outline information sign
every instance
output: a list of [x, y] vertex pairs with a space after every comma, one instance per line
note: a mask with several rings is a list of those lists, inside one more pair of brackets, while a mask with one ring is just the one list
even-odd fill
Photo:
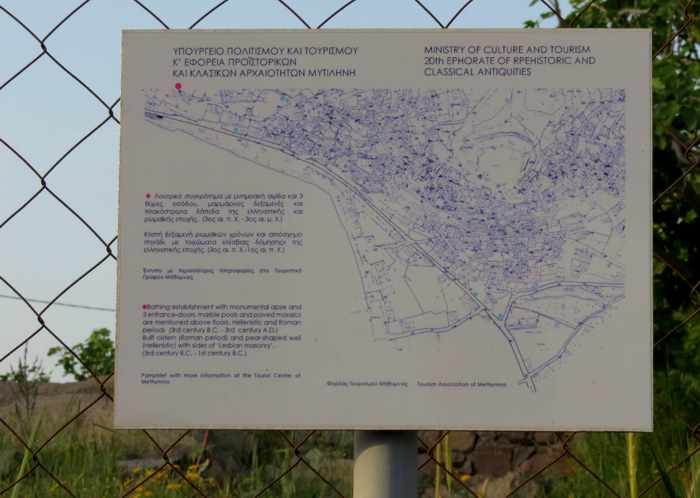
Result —
[[651, 309], [651, 36], [648, 30], [557, 30], [290, 30], [126, 31], [123, 40], [123, 87], [119, 209], [118, 323], [115, 425], [119, 427], [323, 428], [577, 430], [650, 430], [652, 426]]

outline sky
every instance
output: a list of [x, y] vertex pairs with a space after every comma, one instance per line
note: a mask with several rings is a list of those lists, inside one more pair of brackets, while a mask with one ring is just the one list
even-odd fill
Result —
[[[61, 156], [108, 115], [100, 102], [45, 55], [0, 91], [0, 137], [28, 160], [43, 175]], [[106, 255], [103, 244], [65, 207], [45, 191], [0, 229], [0, 274], [27, 298], [49, 301]], [[45, 40], [48, 51], [106, 102], [113, 103], [120, 94], [120, 30], [163, 27], [133, 0], [91, 0]], [[48, 187], [91, 225], [102, 239], [109, 241], [116, 235], [119, 126], [110, 120], [59, 163], [46, 179]], [[429, 28], [437, 25], [414, 0], [358, 0], [323, 27], [328, 28]], [[278, 0], [231, 0], [199, 24], [196, 28], [305, 28]], [[545, 8], [542, 4], [529, 8], [530, 0], [474, 0], [451, 26], [461, 28], [521, 27], [526, 19], [535, 19]], [[0, 224], [42, 187], [37, 176], [0, 142]], [[43, 316], [47, 325], [70, 346], [83, 341], [96, 328], [115, 330], [115, 312], [53, 305]], [[0, 8], [0, 86], [42, 51], [36, 41]], [[0, 4], [43, 39], [61, 19], [84, 2], [77, 0], [0, 0]], [[116, 264], [111, 258], [63, 295], [59, 302], [114, 310], [116, 306]], [[40, 326], [36, 318], [23, 302], [3, 297], [15, 295], [0, 279], [0, 359]], [[215, 5], [220, 0], [139, 0], [172, 28], [186, 28]], [[310, 25], [316, 26], [347, 0], [286, 0]], [[45, 357], [48, 349], [59, 344], [45, 329], [29, 341], [29, 357], [37, 357], [55, 381], [66, 381], [54, 358]], [[465, 0], [422, 0], [444, 23], [462, 6]], [[21, 358], [21, 349], [0, 363], [0, 373], [6, 372]], [[567, 1], [563, 2], [564, 13], [570, 9]]]

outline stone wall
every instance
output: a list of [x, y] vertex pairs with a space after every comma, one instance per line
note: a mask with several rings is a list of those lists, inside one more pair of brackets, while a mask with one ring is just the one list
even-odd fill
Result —
[[[452, 461], [453, 473], [462, 479], [473, 489], [486, 488], [486, 496], [502, 496], [501, 490], [511, 489], [523, 482], [559, 457], [562, 452], [562, 440], [557, 434], [550, 432], [450, 432], [447, 441]], [[419, 445], [419, 463], [423, 463], [428, 457], [425, 446], [432, 447], [440, 437], [441, 433], [434, 431], [421, 431], [418, 436], [425, 445]], [[566, 460], [562, 459], [546, 471], [547, 479], [560, 477], [573, 471]], [[538, 483], [526, 485], [520, 496], [537, 496]], [[433, 476], [434, 464], [427, 464], [423, 472]], [[442, 453], [439, 460], [445, 459]]]

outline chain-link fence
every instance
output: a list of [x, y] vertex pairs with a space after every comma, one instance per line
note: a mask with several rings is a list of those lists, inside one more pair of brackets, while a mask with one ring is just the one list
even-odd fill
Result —
[[[686, 407], [668, 404], [657, 417], [675, 419], [684, 424], [684, 453], [669, 461], [659, 457], [661, 450], [650, 443], [654, 464], [649, 472], [638, 469], [638, 443], [635, 435], [570, 433], [541, 436], [530, 433], [504, 435], [515, 444], [527, 448], [544, 440], [548, 451], [516, 458], [511, 447], [508, 453], [512, 466], [526, 465], [528, 469], [495, 490], [487, 481], [472, 479], [473, 469], [458, 470], [448, 443], [461, 435], [421, 433], [417, 469], [429, 475], [437, 491], [447, 483], [447, 492], [457, 496], [580, 496], [573, 491], [543, 483], [555, 481], [573, 482], [575, 476], [589, 480], [591, 496], [671, 496], [680, 471], [684, 474], [684, 497], [700, 497], [700, 467], [695, 456], [700, 450], [700, 427], [698, 414]], [[90, 267], [71, 281], [63, 290], [39, 307], [31, 289], [19, 288], [5, 276], [0, 263], [0, 279], [6, 295], [20, 300], [36, 318], [37, 324], [18, 345], [2, 342], [0, 365], [39, 335], [50, 334], [79, 364], [82, 359], [53, 328], [45, 314], [68, 292], [109, 261], [116, 260], [115, 245], [118, 237], [106, 238], [52, 186], [52, 173], [105, 126], [119, 123], [117, 108], [119, 101], [109, 102], [52, 51], [52, 37], [62, 30], [71, 30], [71, 19], [98, 1], [85, 0], [53, 25], [46, 34], [39, 34], [7, 7], [0, 5], [0, 16], [35, 41], [37, 54], [0, 85], [0, 93], [15, 85], [22, 85], [22, 75], [43, 59], [52, 62], [72, 84], [90, 96], [104, 118], [57, 158], [45, 171], [28, 159], [28, 154], [0, 135], [0, 143], [14, 162], [7, 167], [20, 168], [36, 178], [36, 190], [0, 222], [0, 232], [14, 223], [24, 223], [19, 215], [41, 197], [49, 196], [99, 242], [105, 252], [97, 261], [85, 262]], [[12, 444], [22, 458], [9, 458], [0, 467], [0, 495], [27, 496], [30, 481], [42, 478], [51, 481], [50, 492], [59, 496], [98, 496], [76, 490], [75, 477], [65, 478], [53, 463], [52, 447], [60, 436], [83, 421], [97, 405], [111, 402], [111, 377], [99, 376], [83, 363], [98, 391], [91, 403], [78, 407], [46, 435], [31, 427], [19, 427], [21, 421], [8, 415], [0, 416], [5, 444]], [[679, 1], [670, 11], [666, 0], [657, 13], [649, 13], [655, 2], [572, 1], [574, 12], [564, 17], [557, 1], [538, 0], [545, 14], [563, 27], [597, 26], [613, 26], [604, 13], [609, 4], [630, 5], [617, 13], [633, 24], [636, 17], [653, 22], [665, 22], [664, 30], [654, 32], [655, 70], [668, 60], [681, 63], [681, 69], [697, 74], [697, 3]], [[238, 496], [236, 490], [213, 491], [197, 470], [193, 471], [177, 464], [178, 447], [193, 434], [189, 431], [173, 436], [173, 431], [141, 431], [161, 459], [145, 473], [132, 472], [131, 477], [118, 484], [119, 496], [159, 496], [148, 486], [166, 474], [170, 475], [164, 496]], [[299, 472], [323, 483], [322, 491], [312, 496], [345, 496], [336, 478], [312, 451], [321, 434], [315, 432], [280, 432], [272, 434], [286, 449], [272, 476], [259, 477], [253, 482], [260, 487], [249, 496], [307, 496], [288, 482]], [[681, 209], [696, 209], [697, 192], [689, 202], [687, 190], [693, 190], [700, 158], [700, 134], [696, 128], [673, 129], [671, 115], [667, 129], [655, 132], [655, 140], [667, 142], [666, 149], [673, 150], [675, 165], [656, 180], [654, 205], [656, 217], [670, 203], [682, 204]], [[656, 273], [671, 272], [688, 301], [662, 323], [655, 322], [655, 347], [657, 356], [669, 353], [664, 343], [687, 332], [700, 311], [697, 305], [698, 284], [692, 268], [692, 256], [680, 264], [667, 255], [655, 252]], [[418, 8], [440, 28], [447, 29], [476, 2], [468, 0], [446, 20], [435, 14], [426, 1], [406, 0], [407, 7]], [[314, 27], [289, 2], [275, 0], [307, 29], [321, 29], [354, 4], [367, 0], [351, 0], [334, 9]], [[625, 454], [616, 455], [599, 440], [597, 453], [591, 451], [595, 444], [582, 451], [580, 442], [596, 436], [624, 442]], [[122, 0], [131, 2], [165, 29], [171, 28], [144, 0]], [[224, 0], [208, 9], [188, 26], [192, 30], [230, 1]], [[610, 478], [609, 468], [617, 457], [617, 467], [626, 469], [628, 479]], [[261, 466], [254, 448], [252, 464], [247, 467], [248, 476]], [[196, 442], [206, 448], [209, 432], [197, 433]], [[696, 92], [693, 102], [681, 103], [675, 114], [684, 112], [683, 105], [700, 107]], [[499, 434], [479, 433], [472, 438], [499, 439]], [[695, 381], [682, 375], [673, 383]], [[677, 49], [683, 42], [689, 52], [679, 54]], [[43, 226], [30, 226], [26, 230], [43, 231]], [[116, 155], [117, 150], [102, 150], [105, 155]], [[34, 146], [42, 147], [42, 137], [38, 136]], [[104, 427], [114, 438], [123, 436]], [[655, 112], [668, 112], [666, 108], [655, 107]], [[14, 324], [5, 322], [4, 329], [12, 328]], [[655, 169], [660, 158], [655, 152]]]

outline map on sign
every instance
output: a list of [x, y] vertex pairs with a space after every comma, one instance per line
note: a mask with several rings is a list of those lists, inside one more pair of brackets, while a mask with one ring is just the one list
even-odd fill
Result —
[[651, 430], [651, 158], [650, 32], [646, 30], [422, 30], [298, 31], [128, 31], [124, 33], [119, 196], [119, 244], [115, 426], [122, 428], [363, 429], [575, 430]]
[[148, 92], [143, 116], [158, 128], [187, 135], [276, 172], [302, 180], [324, 191], [331, 199], [351, 247], [362, 285], [374, 339], [396, 341], [418, 334], [469, 333], [468, 321], [485, 315], [507, 343], [522, 375], [521, 381], [535, 390], [537, 375], [567, 354], [567, 346], [579, 333], [601, 324], [609, 310], [624, 297], [624, 268], [620, 252], [624, 241], [625, 133], [625, 92], [620, 89], [542, 89], [427, 90], [409, 89], [246, 90], [222, 89], [213, 93], [165, 89]]

